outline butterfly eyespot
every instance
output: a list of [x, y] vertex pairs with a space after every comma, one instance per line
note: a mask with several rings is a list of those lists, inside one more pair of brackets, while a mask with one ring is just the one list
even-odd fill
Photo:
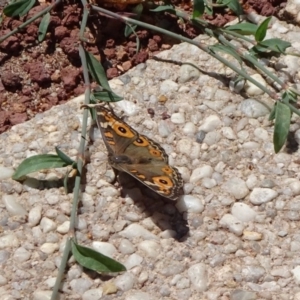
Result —
[[119, 126], [118, 129], [119, 131], [125, 134], [127, 131], [124, 127]]

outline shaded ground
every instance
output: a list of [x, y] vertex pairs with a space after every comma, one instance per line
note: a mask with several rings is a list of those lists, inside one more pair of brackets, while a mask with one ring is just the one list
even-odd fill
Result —
[[[37, 42], [39, 19], [18, 33], [10, 37], [0, 44], [0, 64], [1, 68], [0, 95], [0, 134], [14, 125], [23, 122], [33, 117], [33, 116], [84, 92], [84, 86], [78, 48], [79, 25], [82, 17], [82, 7], [76, 2], [71, 2], [67, 5], [57, 7], [51, 14], [51, 21], [48, 34], [42, 43]], [[178, 42], [162, 35], [146, 30], [136, 30], [140, 41], [140, 51], [136, 52], [137, 44], [135, 35], [124, 36], [125, 25], [119, 21], [111, 19], [99, 14], [94, 14], [90, 17], [85, 37], [89, 40], [85, 48], [95, 55], [102, 63], [109, 79], [119, 76], [138, 64], [144, 62], [160, 51], [168, 49]], [[143, 14], [141, 20], [183, 35], [193, 38], [200, 33], [190, 26], [178, 21], [174, 16], [164, 13], [152, 13], [148, 12]], [[245, 11], [254, 10], [258, 13], [264, 15], [277, 15], [285, 3], [281, 1], [272, 1], [251, 0], [242, 2]], [[43, 9], [47, 4], [41, 2], [41, 5], [34, 7], [27, 16], [19, 20], [15, 19], [5, 18], [1, 25], [0, 37], [17, 27]], [[206, 16], [209, 21], [215, 25], [222, 26], [235, 17], [229, 10], [216, 10], [213, 16]], [[177, 2], [176, 5], [187, 12], [191, 11], [190, 3]], [[122, 13], [130, 12], [131, 8], [127, 7]], [[5, 1], [1, 0], [0, 7], [5, 6]]]

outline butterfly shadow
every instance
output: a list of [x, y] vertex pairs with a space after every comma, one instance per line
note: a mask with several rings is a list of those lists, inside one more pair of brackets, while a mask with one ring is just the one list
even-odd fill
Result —
[[[176, 205], [176, 201], [165, 198], [148, 188], [143, 184], [128, 174], [124, 172], [117, 172], [118, 176], [118, 183], [121, 188], [121, 196], [131, 198], [137, 206], [142, 205], [144, 209], [145, 214], [150, 217], [153, 222], [160, 228], [162, 232], [166, 231], [166, 236], [169, 234], [178, 241], [181, 242], [185, 241], [189, 234], [189, 228], [188, 223], [184, 215], [177, 209]], [[167, 233], [168, 229], [169, 233]]]

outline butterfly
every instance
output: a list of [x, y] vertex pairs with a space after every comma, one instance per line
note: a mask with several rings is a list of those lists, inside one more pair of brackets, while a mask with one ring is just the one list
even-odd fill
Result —
[[182, 178], [178, 170], [168, 164], [168, 156], [162, 147], [157, 143], [151, 139], [145, 136], [140, 134], [120, 118], [115, 115], [113, 111], [106, 108], [102, 105], [94, 105], [97, 114], [96, 121], [100, 130], [105, 144], [108, 151], [108, 161], [113, 168], [119, 171], [129, 174], [160, 195], [175, 201], [182, 192], [183, 182]]

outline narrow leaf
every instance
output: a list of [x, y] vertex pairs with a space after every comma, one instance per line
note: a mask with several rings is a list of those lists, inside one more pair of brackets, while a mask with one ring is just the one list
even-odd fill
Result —
[[93, 94], [92, 94], [94, 98], [100, 101], [109, 102], [117, 102], [123, 99], [123, 97], [119, 96], [113, 92], [103, 91], [96, 91], [98, 92], [93, 92]]
[[283, 103], [279, 101], [278, 101], [276, 105], [275, 122], [274, 129], [274, 133], [273, 140], [275, 153], [278, 153], [281, 149], [285, 143], [289, 132], [291, 117], [291, 111], [289, 107]]
[[279, 54], [280, 53], [284, 53], [287, 48], [290, 47], [291, 47], [291, 43], [281, 40], [277, 38], [272, 38], [274, 39], [270, 39], [260, 42], [255, 46], [250, 49], [252, 51], [256, 53], [275, 53]]
[[260, 42], [264, 40], [264, 38], [265, 38], [269, 23], [271, 21], [271, 17], [266, 18], [262, 23], [261, 23], [257, 29], [256, 33], [255, 34], [255, 40], [258, 42]]
[[227, 26], [224, 28], [227, 30], [238, 32], [239, 34], [246, 35], [253, 35], [256, 33], [258, 26], [254, 24], [246, 22], [237, 24], [233, 25]]
[[17, 168], [15, 172], [12, 177], [12, 179], [17, 180], [30, 173], [38, 171], [44, 169], [48, 169], [65, 167], [70, 164], [68, 164], [59, 157], [60, 156], [49, 154], [41, 154], [43, 155], [38, 155], [32, 156], [24, 160]]
[[193, 10], [192, 17], [194, 19], [202, 16], [204, 12], [205, 9], [204, 0], [194, 0], [193, 6]]
[[118, 272], [126, 271], [126, 268], [120, 263], [94, 250], [77, 244], [73, 241], [72, 242], [72, 253], [77, 262], [84, 267], [95, 271], [99, 273]]
[[[132, 12], [136, 15], [131, 18], [139, 20], [143, 10], [143, 5], [140, 3], [132, 9]], [[136, 29], [137, 25], [134, 25], [126, 24], [124, 33], [125, 37], [127, 37]]]
[[42, 42], [44, 39], [47, 32], [50, 21], [50, 14], [48, 11], [43, 17], [40, 23], [38, 33], [38, 38], [39, 42]]
[[108, 83], [108, 82], [104, 68], [102, 66], [98, 60], [90, 53], [86, 51], [85, 52], [87, 63], [88, 69], [90, 73], [94, 80], [106, 90], [111, 92], [111, 89]]
[[57, 147], [55, 147], [55, 150], [59, 158], [63, 161], [68, 165], [73, 165], [77, 163], [73, 160], [63, 152]]
[[169, 4], [167, 5], [165, 5], [159, 6], [154, 9], [150, 9], [150, 11], [154, 12], [158, 12], [167, 11], [175, 13], [175, 10], [173, 5]]
[[35, 2], [35, 0], [21, 0], [16, 2], [15, 2], [6, 6], [3, 10], [3, 12], [6, 16], [10, 17], [23, 16], [34, 6]]
[[231, 0], [226, 4], [238, 17], [241, 16], [243, 14], [244, 14], [243, 8], [242, 7], [238, 0]]
[[209, 49], [215, 52], [219, 52], [220, 51], [228, 54], [232, 56], [237, 59], [241, 64], [242, 62], [241, 57], [232, 49], [223, 45], [219, 44], [215, 44], [215, 45], [209, 47]]

